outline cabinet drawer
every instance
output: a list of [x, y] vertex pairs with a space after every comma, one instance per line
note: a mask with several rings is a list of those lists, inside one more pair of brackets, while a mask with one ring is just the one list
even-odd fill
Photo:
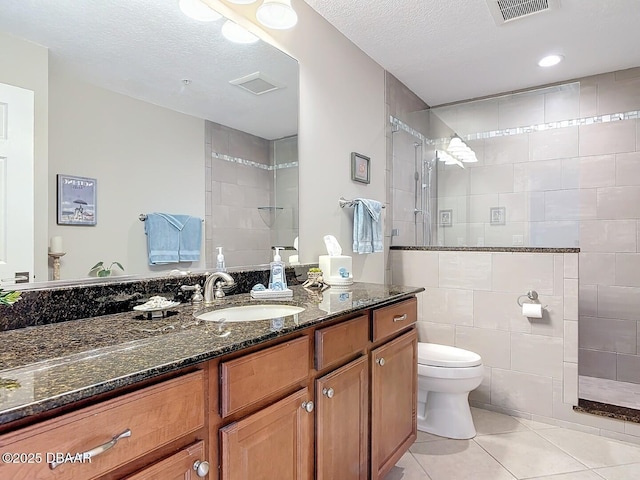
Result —
[[325, 328], [315, 331], [315, 366], [316, 370], [320, 370], [363, 350], [366, 346], [368, 341], [368, 316], [362, 315], [360, 317]]
[[[5, 452], [19, 452], [41, 454], [40, 460], [30, 464], [0, 464], [0, 478], [23, 479], [46, 479], [85, 480], [95, 478], [127, 463], [204, 426], [204, 375], [201, 370], [130, 394], [70, 413], [54, 419], [0, 437], [0, 451]], [[54, 460], [52, 454], [72, 455], [75, 462], [63, 463], [52, 468], [49, 462]], [[90, 461], [82, 461], [82, 454], [94, 450]], [[114, 438], [129, 430], [130, 436], [122, 436], [116, 443]], [[103, 452], [98, 454], [98, 446], [103, 446]], [[109, 449], [108, 442], [114, 443]]]
[[267, 348], [251, 354], [221, 363], [221, 415], [225, 417], [261, 400], [266, 399], [273, 395], [306, 379], [309, 373], [309, 339], [305, 336], [282, 344]]
[[372, 340], [375, 342], [391, 335], [413, 324], [417, 321], [417, 298], [412, 298], [402, 302], [378, 309], [374, 310], [373, 315], [373, 325]]
[[[147, 467], [124, 480], [143, 480], [174, 479], [190, 480], [200, 477], [197, 473], [197, 467], [200, 463], [205, 461], [205, 446], [203, 441], [199, 441], [185, 448], [165, 459], [155, 463]], [[203, 465], [201, 469], [207, 469]]]

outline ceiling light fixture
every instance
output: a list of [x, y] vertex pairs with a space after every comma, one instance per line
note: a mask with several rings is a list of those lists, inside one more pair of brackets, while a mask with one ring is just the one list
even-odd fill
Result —
[[[478, 161], [475, 153], [459, 136], [454, 134], [450, 141], [445, 153], [451, 156], [457, 162], [450, 162], [461, 165], [461, 163], [473, 163]], [[445, 164], [449, 164], [445, 160]]]
[[262, 5], [257, 9], [256, 16], [259, 22], [266, 27], [273, 29], [289, 29], [296, 25], [298, 18], [294, 9], [292, 8], [290, 0], [263, 0]]
[[223, 25], [221, 30], [223, 35], [226, 39], [235, 43], [245, 44], [249, 44], [257, 42], [260, 38], [258, 37], [239, 25], [229, 20], [227, 20]]
[[540, 61], [539, 59], [538, 65], [541, 67], [548, 67], [556, 65], [561, 62], [564, 58], [562, 55], [554, 54], [543, 57]]
[[250, 4], [255, 2], [257, 0], [227, 0], [231, 3], [236, 4]]
[[179, 9], [187, 16], [198, 21], [207, 22], [215, 21], [223, 17], [219, 13], [212, 9], [210, 7], [200, 0], [179, 0]]

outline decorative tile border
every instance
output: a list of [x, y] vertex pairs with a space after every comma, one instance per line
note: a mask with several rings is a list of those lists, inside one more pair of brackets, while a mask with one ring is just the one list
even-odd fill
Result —
[[432, 142], [422, 134], [405, 123], [391, 115], [389, 119], [391, 125], [401, 130], [406, 132], [424, 142], [428, 144]]
[[288, 168], [298, 167], [298, 162], [294, 162], [284, 163], [276, 165], [268, 165], [238, 157], [234, 157], [229, 155], [212, 152], [211, 157], [229, 162], [262, 169], [269, 171]]

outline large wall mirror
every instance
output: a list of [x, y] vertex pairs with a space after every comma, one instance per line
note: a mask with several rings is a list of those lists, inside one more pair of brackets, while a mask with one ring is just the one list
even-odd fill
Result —
[[[125, 270], [118, 275], [152, 275], [176, 269], [197, 271], [215, 266], [217, 247], [222, 247], [229, 267], [269, 263], [273, 246], [291, 247], [282, 257], [295, 263], [298, 222], [298, 62], [262, 40], [244, 44], [231, 42], [222, 33], [225, 18], [205, 23], [183, 15], [176, 0], [149, 2], [145, 0], [86, 0], [82, 2], [38, 0], [4, 0], [0, 6], [0, 84], [34, 93], [33, 173], [30, 179], [7, 169], [17, 155], [0, 152], [1, 198], [11, 215], [0, 215], [3, 241], [0, 245], [0, 280], [4, 286], [16, 273], [28, 271], [30, 283], [52, 280], [52, 261], [47, 252], [51, 237], [61, 237], [65, 254], [60, 260], [60, 280], [89, 279], [89, 269], [98, 262], [120, 262]], [[153, 211], [187, 215], [203, 219], [201, 261], [166, 265], [149, 265], [145, 229], [140, 217]], [[57, 222], [57, 179], [59, 174], [96, 179], [95, 226], [62, 225]], [[9, 186], [26, 179], [34, 200], [33, 208], [9, 197]], [[32, 264], [12, 264], [12, 248], [24, 247], [34, 235]], [[13, 116], [1, 116], [0, 129], [11, 133]], [[10, 114], [15, 111], [9, 100], [0, 100]]]

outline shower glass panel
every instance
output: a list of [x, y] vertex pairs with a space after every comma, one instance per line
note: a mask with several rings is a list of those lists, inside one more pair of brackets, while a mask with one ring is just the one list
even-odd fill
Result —
[[579, 245], [579, 223], [581, 216], [579, 175], [578, 128], [588, 120], [580, 118], [580, 88], [578, 82], [521, 93], [430, 109], [429, 145], [439, 151], [446, 151], [452, 136], [457, 134], [475, 153], [478, 161], [472, 163], [448, 164], [438, 161], [437, 208], [434, 219], [437, 226], [436, 243], [442, 246], [500, 247], [523, 246], [546, 247], [574, 247]]

